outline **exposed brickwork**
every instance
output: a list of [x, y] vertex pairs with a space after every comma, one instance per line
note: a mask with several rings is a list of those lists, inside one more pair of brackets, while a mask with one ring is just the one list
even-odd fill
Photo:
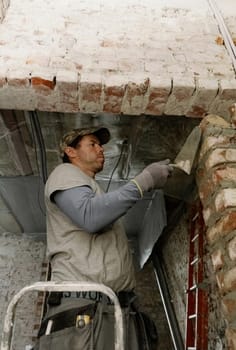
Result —
[[236, 288], [236, 267], [233, 268], [227, 271], [221, 271], [221, 272], [217, 274], [217, 279], [218, 285], [222, 294], [228, 293], [234, 291]]
[[236, 163], [236, 149], [231, 149], [219, 148], [214, 150], [213, 150], [209, 157], [208, 158], [205, 165], [206, 171], [209, 171], [212, 167], [223, 164], [232, 162]]
[[236, 160], [236, 149], [235, 145], [236, 133], [236, 129], [232, 128], [230, 120], [227, 122], [222, 120], [217, 116], [212, 115], [201, 122], [202, 132], [202, 146], [199, 155], [199, 161], [197, 175], [196, 179], [198, 184], [200, 196], [204, 209], [204, 219], [208, 228], [206, 233], [213, 267], [216, 274], [216, 279], [220, 294], [222, 308], [228, 327], [226, 332], [226, 336], [228, 343], [228, 349], [236, 350], [236, 335], [234, 327], [236, 320], [236, 267], [235, 263], [236, 259]]
[[236, 211], [232, 211], [222, 216], [220, 220], [219, 220], [212, 226], [208, 228], [207, 232], [207, 236], [209, 243], [213, 244], [215, 242], [219, 239], [226, 236], [234, 230], [236, 229]]
[[[115, 0], [111, 3], [99, 1], [86, 3], [82, 1], [73, 0], [68, 3], [60, 0], [56, 4], [39, 0], [12, 0], [5, 17], [10, 0], [0, 0], [0, 22], [5, 15], [1, 25], [0, 38], [1, 49], [0, 66], [0, 109], [10, 109], [52, 111], [72, 113], [82, 112], [95, 113], [104, 112], [137, 115], [143, 114], [156, 115], [184, 115], [195, 118], [203, 118], [208, 112], [229, 116], [228, 107], [234, 102], [236, 87], [235, 74], [230, 57], [222, 41], [217, 40], [220, 35], [216, 21], [208, 6], [207, 1], [179, 3], [172, 1], [167, 4], [151, 1], [141, 4], [137, 1], [133, 0], [128, 3]], [[230, 27], [234, 28], [234, 22], [230, 20]], [[44, 17], [44, 27], [40, 24]]]
[[224, 253], [221, 249], [217, 249], [217, 250], [213, 252], [211, 256], [212, 260], [213, 267], [215, 271], [219, 270], [223, 267], [224, 263]]
[[228, 295], [222, 298], [222, 309], [227, 319], [231, 321], [234, 321], [236, 317], [236, 300], [233, 293], [231, 294], [229, 293]]

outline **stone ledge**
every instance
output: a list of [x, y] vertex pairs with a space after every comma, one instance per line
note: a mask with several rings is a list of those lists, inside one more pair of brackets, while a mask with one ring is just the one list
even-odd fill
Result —
[[220, 110], [225, 119], [229, 117], [229, 108], [235, 100], [236, 92], [236, 82], [229, 82], [223, 81], [218, 82], [214, 80], [186, 79], [179, 82], [171, 78], [151, 77], [141, 75], [131, 80], [129, 76], [114, 74], [103, 76], [99, 73], [93, 72], [84, 73], [80, 75], [75, 71], [69, 71], [65, 70], [57, 72], [47, 69], [31, 72], [24, 70], [7, 72], [2, 69], [0, 73], [0, 109], [34, 110], [71, 113], [83, 112], [90, 113], [99, 113], [103, 112], [136, 115], [146, 114], [151, 115], [172, 115], [202, 118], [210, 111], [216, 113]]

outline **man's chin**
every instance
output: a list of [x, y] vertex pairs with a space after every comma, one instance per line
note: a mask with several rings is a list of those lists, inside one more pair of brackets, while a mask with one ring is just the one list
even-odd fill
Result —
[[103, 170], [104, 166], [104, 164], [99, 165], [97, 167], [97, 171], [95, 172], [99, 172]]

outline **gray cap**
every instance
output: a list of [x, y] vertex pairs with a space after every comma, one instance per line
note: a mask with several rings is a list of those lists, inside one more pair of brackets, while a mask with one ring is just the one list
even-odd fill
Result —
[[108, 143], [110, 139], [110, 133], [108, 129], [104, 127], [92, 127], [88, 128], [81, 128], [75, 129], [65, 134], [62, 139], [60, 143], [60, 153], [62, 158], [64, 155], [65, 148], [69, 146], [75, 141], [78, 136], [83, 136], [91, 134], [94, 134], [99, 140], [101, 144], [102, 145]]

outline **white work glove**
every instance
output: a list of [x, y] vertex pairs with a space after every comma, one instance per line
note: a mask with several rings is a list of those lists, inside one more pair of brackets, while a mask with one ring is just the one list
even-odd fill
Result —
[[169, 165], [170, 161], [171, 160], [167, 159], [162, 161], [153, 163], [147, 166], [140, 174], [136, 176], [133, 180], [142, 191], [143, 192], [164, 187], [168, 177], [170, 176], [173, 170], [173, 167]]

